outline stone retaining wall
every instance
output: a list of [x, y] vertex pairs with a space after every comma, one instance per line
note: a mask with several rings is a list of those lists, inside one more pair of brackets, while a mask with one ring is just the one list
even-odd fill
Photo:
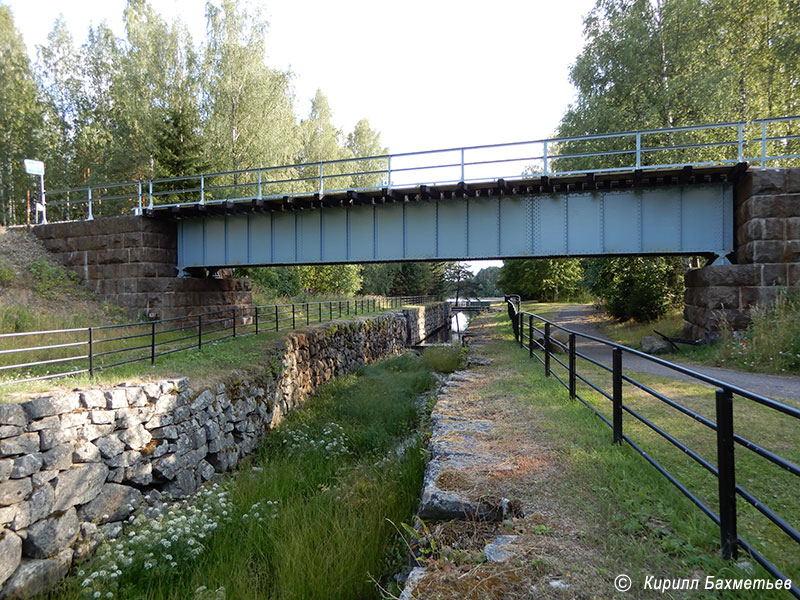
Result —
[[736, 210], [736, 252], [732, 259], [737, 264], [710, 266], [688, 272], [686, 276], [685, 310], [684, 315], [686, 336], [695, 339], [712, 339], [718, 336], [721, 325], [726, 321], [733, 330], [745, 329], [750, 321], [750, 310], [753, 305], [771, 303], [783, 289], [800, 289], [800, 168], [790, 169], [755, 169], [747, 172], [737, 184], [735, 204]]
[[46, 247], [63, 264], [76, 272], [90, 290], [135, 313], [143, 313], [149, 319], [173, 317], [196, 313], [252, 306], [250, 280], [225, 278], [177, 278], [177, 232], [175, 223], [137, 216], [123, 216], [36, 226], [33, 231]]
[[424, 323], [423, 335], [441, 326], [445, 311], [417, 308], [349, 321], [338, 321], [291, 333], [275, 352], [265, 355], [261, 365], [229, 376], [213, 386], [195, 390], [187, 378], [105, 388], [80, 389], [35, 398], [21, 404], [0, 404], [0, 598], [26, 598], [44, 590], [64, 576], [73, 560], [85, 557], [99, 541], [98, 531], [107, 536], [119, 535], [121, 524], [145, 496], [167, 492], [178, 498], [192, 494], [200, 484], [218, 473], [233, 470], [240, 458], [254, 451], [262, 437], [322, 384], [343, 373], [401, 351], [407, 343], [409, 322]]
[[450, 304], [446, 302], [404, 310], [406, 322], [406, 343], [410, 346], [419, 344], [423, 341], [430, 335], [446, 325], [450, 327]]

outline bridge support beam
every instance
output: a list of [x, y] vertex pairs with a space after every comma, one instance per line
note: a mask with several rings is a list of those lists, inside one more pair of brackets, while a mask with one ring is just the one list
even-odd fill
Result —
[[736, 234], [736, 251], [731, 257], [735, 264], [709, 266], [687, 272], [684, 316], [686, 336], [696, 339], [718, 339], [725, 324], [734, 330], [743, 330], [749, 325], [751, 307], [772, 302], [784, 290], [800, 290], [800, 168], [754, 170], [747, 172], [738, 183], [735, 196]]

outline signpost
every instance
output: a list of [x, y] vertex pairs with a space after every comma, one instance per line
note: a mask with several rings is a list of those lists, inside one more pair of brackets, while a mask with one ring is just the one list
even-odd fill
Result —
[[[36, 223], [47, 224], [46, 206], [46, 202], [44, 186], [44, 179], [45, 167], [44, 162], [31, 159], [24, 159], [24, 165], [26, 173], [40, 176], [40, 201], [36, 203]], [[41, 221], [39, 221], [39, 214], [41, 214]]]

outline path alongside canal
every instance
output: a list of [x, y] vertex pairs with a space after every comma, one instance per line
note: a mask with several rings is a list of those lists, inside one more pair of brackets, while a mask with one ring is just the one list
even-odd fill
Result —
[[[800, 405], [800, 377], [746, 372], [736, 370], [675, 361], [671, 355], [666, 360], [715, 378], [772, 398], [791, 400], [795, 405]], [[590, 319], [595, 309], [590, 305], [567, 306], [559, 312], [555, 322], [569, 329], [603, 339], [609, 339], [603, 333]], [[624, 370], [633, 370], [659, 376], [664, 376], [683, 381], [696, 381], [691, 378], [639, 357], [624, 354]], [[582, 353], [609, 366], [611, 365], [611, 349], [597, 342], [578, 338], [576, 342], [577, 351]]]

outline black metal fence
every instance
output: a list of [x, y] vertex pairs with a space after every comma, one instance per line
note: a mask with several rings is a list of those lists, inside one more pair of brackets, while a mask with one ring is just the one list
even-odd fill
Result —
[[[530, 357], [542, 363], [546, 377], [552, 376], [569, 391], [570, 397], [579, 400], [612, 429], [613, 443], [626, 442], [685, 495], [720, 528], [721, 553], [725, 559], [736, 558], [739, 548], [744, 550], [769, 573], [777, 579], [787, 580], [786, 576], [737, 532], [737, 496], [753, 507], [786, 535], [793, 543], [800, 544], [800, 531], [736, 481], [735, 447], [741, 447], [796, 477], [800, 477], [800, 466], [736, 432], [734, 425], [734, 397], [757, 403], [783, 418], [800, 420], [800, 410], [758, 394], [633, 349], [563, 327], [536, 314], [522, 311], [518, 297], [510, 296], [506, 300], [516, 339], [522, 348], [527, 348]], [[623, 413], [626, 413], [679, 449], [718, 480], [718, 514], [623, 431]], [[625, 355], [635, 356], [652, 362], [689, 378], [715, 387], [715, 420], [710, 419], [642, 383], [624, 372], [623, 361]], [[640, 390], [716, 433], [717, 460], [715, 465], [623, 401], [623, 383]], [[612, 352], [612, 367], [577, 350], [578, 338], [607, 346]], [[588, 362], [611, 375], [611, 390], [606, 390], [579, 372], [577, 359]], [[579, 381], [611, 403], [611, 420], [604, 415], [577, 391]], [[789, 592], [800, 599], [800, 590], [793, 582]], [[800, 553], [800, 548], [792, 545], [794, 562]], [[556, 331], [564, 332], [559, 337], [568, 341], [561, 341], [554, 336]], [[564, 353], [565, 361], [555, 351], [556, 347]]]
[[[80, 328], [0, 334], [0, 386], [72, 376], [87, 373], [91, 375], [100, 370], [148, 360], [153, 366], [158, 357], [192, 349], [201, 349], [204, 345], [227, 338], [290, 329], [340, 318], [361, 315], [408, 305], [430, 303], [436, 299], [431, 296], [350, 299], [238, 308], [143, 322]], [[9, 372], [11, 377], [3, 378]]]

